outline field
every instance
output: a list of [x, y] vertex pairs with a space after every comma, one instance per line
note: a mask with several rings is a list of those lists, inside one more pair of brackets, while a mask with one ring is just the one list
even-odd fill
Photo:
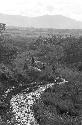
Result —
[[[55, 83], [54, 87], [52, 88], [46, 89], [42, 95], [41, 94], [41, 99], [36, 103], [35, 104], [33, 109], [35, 113], [35, 117], [40, 125], [55, 125], [53, 124], [60, 125], [81, 125], [82, 123], [82, 69], [82, 30], [77, 30], [79, 29], [74, 30], [62, 29], [63, 30], [53, 29], [40, 29], [28, 28], [8, 27], [1, 38], [0, 39], [0, 98], [1, 96], [0, 103], [0, 111], [1, 121], [0, 121], [2, 125], [11, 125], [7, 121], [11, 119], [10, 106], [10, 100], [12, 97], [12, 95], [15, 95], [23, 91], [26, 87], [30, 87], [31, 92], [33, 88], [40, 85], [44, 85], [48, 83]], [[64, 80], [65, 78], [66, 83], [62, 85], [56, 84], [61, 82], [63, 78]], [[9, 91], [6, 96], [6, 93], [9, 88], [11, 91]], [[32, 83], [37, 83], [35, 84], [30, 84]], [[13, 89], [11, 90], [11, 88], [15, 88]]]

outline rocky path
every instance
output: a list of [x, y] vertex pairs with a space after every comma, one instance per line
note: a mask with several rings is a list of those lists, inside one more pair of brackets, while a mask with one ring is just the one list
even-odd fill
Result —
[[10, 102], [12, 110], [13, 116], [11, 120], [11, 123], [15, 125], [38, 125], [36, 120], [35, 119], [33, 114], [32, 107], [35, 101], [40, 98], [41, 92], [42, 94], [44, 90], [48, 88], [53, 86], [54, 84], [55, 83], [50, 83], [50, 84], [38, 86], [39, 87], [35, 90], [29, 93], [27, 91], [29, 91], [28, 87], [26, 91], [26, 92], [20, 93], [22, 94], [18, 94], [15, 96], [13, 96]]

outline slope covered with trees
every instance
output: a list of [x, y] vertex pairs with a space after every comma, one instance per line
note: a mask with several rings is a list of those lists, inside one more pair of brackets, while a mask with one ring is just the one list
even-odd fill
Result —
[[[80, 36], [76, 37], [71, 35], [67, 36], [63, 35], [62, 37], [60, 34], [56, 35], [52, 35], [42, 36], [35, 38], [26, 38], [26, 37], [20, 41], [21, 37], [19, 35], [19, 39], [18, 41], [18, 37], [14, 36], [11, 37], [12, 34], [8, 36], [7, 35], [9, 34], [5, 34], [5, 39], [2, 41], [0, 41], [0, 98], [1, 96], [0, 103], [0, 110], [2, 117], [5, 121], [10, 117], [9, 107], [10, 103], [9, 103], [12, 96], [23, 91], [26, 87], [30, 87], [32, 92], [33, 87], [36, 87], [42, 84], [53, 83], [53, 82], [57, 84], [52, 89], [47, 89], [41, 97], [42, 101], [41, 106], [39, 101], [37, 103], [34, 110], [38, 108], [37, 113], [45, 108], [45, 112], [48, 111], [47, 113], [48, 115], [51, 111], [53, 115], [54, 113], [54, 118], [57, 122], [59, 116], [61, 116], [63, 120], [67, 120], [69, 121], [64, 123], [65, 125], [74, 124], [80, 125], [81, 121], [81, 116], [80, 118], [82, 107], [81, 108], [82, 102], [81, 98], [82, 94], [81, 92], [82, 82], [82, 51], [82, 37]], [[46, 113], [40, 112], [41, 113], [41, 119], [45, 118], [45, 124], [49, 124], [50, 125], [51, 121], [47, 122], [48, 116], [47, 118]], [[62, 86], [58, 85], [57, 83], [62, 81], [62, 78], [68, 81], [69, 82]], [[72, 118], [73, 117], [77, 118], [77, 122], [75, 124], [74, 118]], [[35, 112], [35, 117], [38, 117]], [[40, 124], [44, 125], [40, 121], [39, 120]], [[62, 120], [61, 125], [64, 124]], [[9, 88], [10, 90], [11, 91], [7, 92]], [[53, 125], [54, 123], [54, 119], [52, 124]], [[36, 84], [31, 84], [32, 82]], [[70, 109], [74, 109], [72, 110], [70, 112]], [[70, 118], [72, 122], [69, 120]], [[57, 123], [58, 125], [61, 123]], [[58, 113], [60, 114], [55, 114]]]

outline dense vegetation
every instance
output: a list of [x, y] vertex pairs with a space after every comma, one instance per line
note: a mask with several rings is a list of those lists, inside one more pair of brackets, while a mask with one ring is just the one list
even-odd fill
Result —
[[[42, 84], [54, 82], [57, 77], [61, 78], [62, 77], [66, 79], [71, 84], [65, 84], [67, 85], [62, 87], [60, 86], [54, 86], [53, 90], [46, 90], [44, 94], [42, 97], [44, 104], [41, 103], [41, 106], [39, 105], [40, 110], [45, 107], [51, 112], [52, 112], [53, 108], [55, 112], [57, 106], [62, 109], [60, 110], [59, 111], [59, 115], [64, 114], [60, 112], [69, 113], [67, 114], [71, 119], [72, 113], [75, 118], [77, 113], [78, 114], [82, 107], [81, 106], [82, 104], [80, 99], [80, 104], [78, 103], [80, 107], [80, 109], [78, 109], [79, 107], [78, 107], [76, 102], [79, 102], [76, 98], [79, 97], [79, 87], [81, 90], [82, 74], [82, 38], [81, 36], [75, 37], [77, 36], [67, 35], [62, 35], [58, 34], [54, 35], [48, 35], [45, 33], [46, 35], [37, 37], [37, 33], [35, 31], [35, 35], [31, 36], [32, 37], [23, 36], [22, 33], [27, 32], [28, 35], [29, 32], [33, 33], [34, 29], [32, 29], [33, 31], [26, 32], [28, 31], [27, 30], [23, 31], [22, 29], [18, 31], [16, 28], [15, 31], [11, 29], [4, 34], [4, 38], [3, 42], [1, 39], [0, 44], [0, 95], [1, 99], [0, 108], [1, 115], [4, 116], [4, 111], [3, 113], [2, 109], [5, 109], [6, 116], [5, 119], [8, 118], [9, 112], [7, 112], [7, 111], [9, 107], [9, 101], [12, 96], [12, 94], [16, 94], [20, 92], [28, 86], [32, 87], [31, 82], [36, 82], [37, 85]], [[12, 89], [10, 88], [14, 87], [13, 91], [9, 92], [7, 96], [5, 98], [5, 93], [8, 89]], [[65, 125], [72, 124], [74, 124], [80, 125], [80, 121], [79, 124], [78, 123], [78, 119], [76, 123], [76, 124], [75, 123], [75, 121], [71, 123], [65, 123]], [[60, 98], [61, 93], [65, 99], [62, 102]], [[47, 117], [46, 117], [42, 114], [41, 114], [43, 119], [44, 116], [47, 121]], [[35, 30], [38, 32], [42, 32], [41, 28], [40, 31]], [[74, 110], [70, 112], [71, 107]], [[69, 87], [70, 91], [66, 89]], [[47, 124], [51, 125], [50, 122]], [[80, 97], [82, 96], [80, 92]], [[62, 121], [61, 125], [64, 123]], [[50, 32], [52, 31], [54, 30], [50, 30]], [[18, 32], [19, 34], [15, 34]], [[53, 94], [53, 98], [51, 97]], [[22, 31], [21, 36], [20, 34]], [[75, 98], [76, 100], [74, 103]], [[53, 100], [54, 97], [54, 102]], [[69, 102], [68, 100], [69, 97]], [[73, 107], [70, 106], [72, 105]]]

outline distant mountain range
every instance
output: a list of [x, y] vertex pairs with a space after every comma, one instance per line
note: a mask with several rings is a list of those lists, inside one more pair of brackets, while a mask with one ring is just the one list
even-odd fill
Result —
[[42, 28], [49, 28], [64, 29], [82, 29], [82, 22], [78, 21], [75, 20], [61, 15], [47, 15], [35, 17], [31, 17], [16, 15], [12, 15], [0, 14], [0, 23], [6, 23], [8, 27], [9, 26], [14, 26], [27, 27]]

